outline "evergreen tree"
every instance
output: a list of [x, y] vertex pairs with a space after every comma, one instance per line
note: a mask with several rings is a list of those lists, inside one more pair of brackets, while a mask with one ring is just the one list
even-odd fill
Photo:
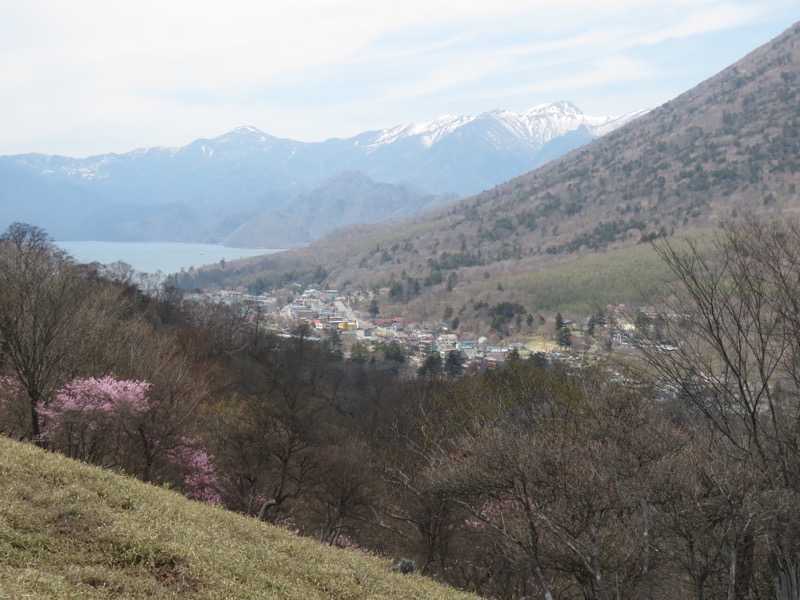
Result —
[[365, 345], [360, 342], [355, 342], [351, 348], [351, 353], [350, 358], [351, 362], [359, 364], [364, 364], [368, 360], [369, 356], [369, 351]]
[[381, 346], [382, 351], [386, 360], [392, 360], [401, 363], [405, 361], [405, 354], [401, 345], [395, 341], [388, 343]]
[[376, 298], [373, 298], [370, 303], [368, 310], [368, 314], [373, 318], [379, 315], [380, 311], [378, 302]]
[[450, 377], [457, 378], [463, 373], [463, 359], [459, 350], [451, 350], [447, 355], [444, 366], [445, 371]]
[[437, 350], [428, 355], [422, 365], [418, 370], [418, 376], [422, 378], [433, 379], [437, 379], [442, 376], [443, 364], [442, 358]]
[[557, 338], [559, 346], [563, 348], [569, 348], [572, 344], [571, 333], [570, 329], [566, 327], [562, 327], [558, 332]]

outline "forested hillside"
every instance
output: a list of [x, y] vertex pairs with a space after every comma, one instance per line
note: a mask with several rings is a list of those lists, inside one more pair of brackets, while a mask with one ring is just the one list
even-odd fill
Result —
[[[332, 546], [409, 559], [420, 574], [493, 598], [790, 598], [799, 585], [800, 402], [798, 298], [800, 226], [797, 221], [748, 218], [727, 226], [711, 248], [658, 240], [655, 251], [678, 283], [651, 314], [629, 315], [628, 350], [590, 362], [515, 355], [495, 369], [427, 368], [412, 374], [406, 353], [389, 342], [368, 356], [344, 358], [334, 337], [317, 339], [303, 326], [284, 336], [265, 332], [248, 305], [183, 301], [177, 289], [117, 266], [76, 265], [40, 230], [16, 223], [0, 239], [0, 429], [5, 435], [187, 495]], [[218, 564], [206, 533], [188, 554], [178, 533], [154, 533], [150, 524], [130, 524], [130, 511], [159, 523], [189, 519], [168, 509], [162, 495], [149, 513], [144, 494], [69, 483], [63, 462], [27, 480], [13, 464], [40, 460], [20, 449], [19, 458], [0, 460], [0, 471], [15, 476], [0, 505], [0, 583], [16, 595], [47, 591], [53, 597], [70, 585], [87, 586], [109, 596], [134, 584], [175, 594], [199, 594], [231, 569], [237, 586], [248, 584], [247, 565]], [[315, 594], [350, 597], [379, 584], [355, 567], [351, 579], [342, 583], [340, 574], [297, 574]], [[291, 584], [263, 568], [252, 579], [280, 591]], [[86, 553], [58, 552], [88, 530]], [[302, 552], [288, 543], [273, 559], [284, 565]], [[127, 581], [129, 567], [144, 575], [144, 584]], [[203, 529], [203, 510], [186, 527]], [[260, 545], [260, 529], [240, 533]], [[283, 596], [307, 594], [291, 586]], [[265, 538], [286, 540], [265, 528]]]

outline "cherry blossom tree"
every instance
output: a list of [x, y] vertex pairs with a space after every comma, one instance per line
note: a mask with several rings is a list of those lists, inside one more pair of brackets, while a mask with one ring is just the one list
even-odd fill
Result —
[[149, 382], [119, 380], [110, 375], [100, 378], [74, 379], [65, 385], [55, 396], [46, 408], [39, 409], [44, 422], [40, 436], [52, 446], [70, 457], [110, 467], [118, 467], [126, 462], [126, 455], [131, 453], [129, 430], [133, 422], [141, 418], [150, 408], [147, 393], [151, 386]]
[[108, 375], [100, 378], [84, 378], [72, 380], [61, 389], [47, 407], [39, 411], [43, 421], [41, 437], [52, 448], [74, 458], [176, 486], [189, 497], [212, 503], [219, 503], [218, 479], [213, 460], [199, 437], [188, 435], [185, 428], [163, 428], [155, 425], [165, 416], [162, 412], [163, 402], [153, 384], [147, 381], [123, 380]]

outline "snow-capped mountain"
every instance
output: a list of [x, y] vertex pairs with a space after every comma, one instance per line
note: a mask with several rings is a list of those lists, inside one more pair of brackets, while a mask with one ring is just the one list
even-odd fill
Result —
[[416, 138], [423, 147], [430, 148], [462, 127], [490, 126], [497, 125], [511, 135], [518, 143], [526, 146], [533, 150], [539, 150], [549, 141], [585, 126], [593, 137], [597, 137], [615, 129], [648, 111], [641, 110], [619, 117], [604, 116], [600, 117], [585, 115], [572, 102], [561, 101], [553, 103], [540, 104], [520, 114], [505, 110], [490, 111], [477, 116], [443, 116], [429, 122], [404, 125], [381, 131], [374, 142], [370, 146], [371, 150], [395, 142], [403, 138]]
[[[362, 133], [350, 138], [311, 143], [277, 138], [254, 127], [242, 127], [212, 139], [200, 139], [180, 148], [157, 147], [138, 149], [127, 153], [78, 158], [32, 154], [0, 157], [0, 224], [23, 220], [43, 227], [59, 239], [83, 239], [177, 241], [224, 241], [252, 217], [279, 210], [283, 216], [302, 215], [303, 220], [313, 219], [313, 210], [292, 208], [295, 201], [312, 202], [314, 191], [339, 173], [359, 171], [374, 182], [403, 186], [403, 193], [384, 197], [409, 198], [409, 211], [435, 205], [433, 198], [451, 198], [477, 193], [530, 170], [624, 124], [646, 111], [639, 111], [620, 117], [597, 117], [585, 115], [569, 101], [536, 106], [521, 114], [499, 109], [476, 116], [443, 116], [431, 121]], [[338, 212], [378, 221], [399, 216], [397, 205], [382, 212], [372, 204], [367, 212], [350, 208]], [[328, 228], [345, 224], [327, 216]], [[321, 227], [307, 227], [305, 222], [297, 226], [318, 233]], [[358, 197], [365, 197], [362, 180]]]

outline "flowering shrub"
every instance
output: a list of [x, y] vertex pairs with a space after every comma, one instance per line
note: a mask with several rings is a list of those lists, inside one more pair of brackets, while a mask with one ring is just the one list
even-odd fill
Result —
[[185, 493], [188, 497], [212, 504], [221, 504], [221, 497], [218, 491], [219, 479], [211, 458], [197, 438], [182, 438], [182, 445], [168, 452], [168, 457], [183, 473], [182, 481]]
[[111, 376], [99, 378], [74, 379], [63, 387], [48, 406], [38, 409], [46, 423], [44, 436], [49, 438], [63, 420], [71, 415], [81, 415], [85, 425], [94, 429], [109, 415], [119, 415], [123, 413], [141, 414], [149, 408], [147, 393], [152, 385], [145, 381], [136, 381], [118, 380]]
[[160, 402], [157, 396], [152, 396], [153, 386], [149, 381], [121, 380], [109, 375], [104, 377], [74, 379], [62, 388], [48, 405], [38, 410], [43, 424], [40, 439], [52, 448], [74, 458], [110, 468], [119, 469], [148, 481], [160, 481], [175, 484], [189, 497], [211, 503], [221, 503], [217, 490], [218, 478], [210, 456], [199, 439], [185, 435], [183, 422], [164, 410], [168, 403]]
[[291, 509], [287, 511], [276, 515], [272, 520], [272, 524], [283, 528], [296, 535], [301, 535], [301, 532], [297, 525], [295, 518]]
[[47, 406], [41, 406], [38, 410], [42, 424], [40, 439], [54, 448], [74, 458], [108, 466], [115, 466], [124, 447], [124, 430], [131, 417], [140, 416], [149, 409], [147, 393], [152, 384], [144, 381], [117, 380], [110, 375], [99, 379], [93, 378], [74, 379], [63, 387]]
[[19, 383], [15, 378], [7, 376], [2, 376], [0, 379], [0, 407], [11, 401], [21, 390], [21, 387]]

